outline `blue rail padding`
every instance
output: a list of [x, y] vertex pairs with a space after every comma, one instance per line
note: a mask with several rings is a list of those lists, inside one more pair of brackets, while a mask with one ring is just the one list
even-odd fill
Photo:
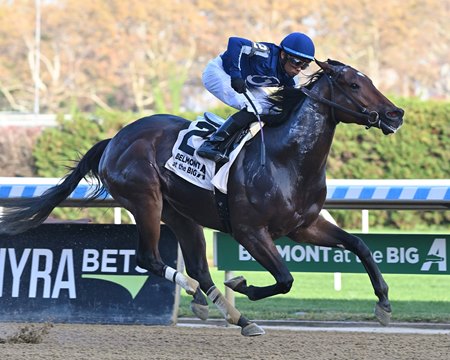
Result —
[[[380, 209], [384, 208], [446, 210], [450, 208], [450, 179], [434, 180], [354, 180], [328, 179], [327, 184], [327, 196], [325, 204], [325, 208]], [[42, 195], [47, 189], [60, 183], [61, 179], [57, 178], [10, 178], [0, 178], [0, 206], [6, 202], [11, 203], [14, 198], [35, 197]], [[66, 204], [71, 201], [73, 202], [67, 206], [73, 206], [88, 198], [95, 191], [95, 186], [83, 180], [66, 200]], [[110, 206], [114, 199], [106, 192], [96, 200], [97, 207], [101, 201]]]
[[337, 179], [327, 181], [327, 196], [325, 204], [325, 208], [374, 209], [411, 209], [434, 210], [446, 210], [450, 209], [450, 179], [436, 180], [426, 180], [422, 179], [412, 180], [345, 180]]
[[[13, 203], [14, 199], [19, 198], [28, 198], [37, 197], [41, 195], [50, 188], [60, 183], [62, 179], [56, 178], [17, 178], [5, 177], [0, 179], [0, 206]], [[82, 201], [86, 200], [94, 193], [96, 186], [83, 180], [78, 185], [65, 201], [63, 205], [66, 206], [78, 206], [82, 205]], [[107, 206], [117, 205], [112, 197], [106, 192], [93, 202], [98, 206], [100, 205]]]

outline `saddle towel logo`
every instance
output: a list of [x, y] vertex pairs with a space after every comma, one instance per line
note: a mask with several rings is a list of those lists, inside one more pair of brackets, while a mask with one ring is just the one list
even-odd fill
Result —
[[259, 123], [253, 123], [248, 131], [233, 151], [229, 154], [229, 161], [226, 163], [215, 173], [215, 168], [216, 164], [211, 160], [203, 158], [197, 155], [196, 151], [206, 139], [206, 136], [213, 133], [225, 120], [212, 114], [207, 117], [200, 117], [195, 121], [192, 122], [188, 128], [180, 132], [172, 150], [172, 156], [166, 162], [165, 167], [173, 172], [185, 180], [195, 185], [208, 190], [214, 190], [214, 186], [220, 191], [225, 194], [227, 193], [227, 186], [229, 171], [237, 156], [246, 142], [256, 135], [260, 128]]

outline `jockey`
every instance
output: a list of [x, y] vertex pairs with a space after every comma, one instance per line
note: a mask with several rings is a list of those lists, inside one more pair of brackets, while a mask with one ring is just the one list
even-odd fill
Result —
[[299, 74], [301, 70], [305, 70], [314, 59], [315, 49], [313, 42], [306, 34], [295, 32], [288, 35], [281, 41], [280, 45], [264, 42], [257, 43], [243, 38], [235, 37], [229, 38], [227, 50], [217, 57], [209, 62], [203, 73], [202, 78], [205, 88], [224, 103], [241, 111], [232, 115], [222, 125], [197, 151], [198, 155], [212, 160], [216, 162], [225, 162], [229, 159], [223, 152], [228, 139], [237, 132], [256, 120], [253, 108], [244, 93], [250, 98], [256, 108], [257, 114], [264, 115], [273, 113], [265, 87], [293, 87], [299, 84], [295, 77]]

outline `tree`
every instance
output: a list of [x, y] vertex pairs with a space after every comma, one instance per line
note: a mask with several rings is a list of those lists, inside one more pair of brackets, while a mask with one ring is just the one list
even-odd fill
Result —
[[[446, 98], [450, 96], [449, 67], [450, 26], [448, 20], [450, 13], [448, 2], [437, 0], [388, 0], [381, 2], [366, 0], [324, 0], [320, 3], [295, 1], [251, 0], [240, 2], [229, 0], [169, 0], [164, 2], [153, 0], [93, 0], [86, 2], [74, 0], [42, 1], [41, 56], [39, 86], [42, 112], [67, 111], [76, 106], [88, 112], [97, 107], [107, 109], [118, 108], [144, 112], [176, 112], [182, 105], [182, 89], [189, 100], [205, 92], [201, 83], [201, 74], [208, 61], [225, 50], [229, 36], [241, 36], [253, 40], [279, 43], [284, 36], [293, 31], [305, 32], [313, 38], [316, 44], [318, 59], [332, 58], [350, 64], [366, 73], [382, 91], [410, 96], [414, 95]], [[34, 31], [35, 13], [34, 2], [27, 0], [0, 1], [0, 109], [30, 111], [33, 106], [34, 81], [36, 74], [33, 60], [35, 56]], [[312, 66], [310, 71], [318, 69]]]
[[388, 91], [406, 96], [416, 96], [425, 91], [436, 96], [444, 95], [439, 89], [445, 88], [445, 75], [449, 76], [446, 64], [450, 55], [450, 28], [448, 20], [450, 13], [449, 3], [436, 0], [393, 0], [382, 2], [375, 2], [368, 0], [350, 0], [338, 2], [334, 0], [324, 0], [313, 16], [316, 29], [318, 33], [316, 38], [320, 55], [337, 59], [350, 64], [365, 72], [384, 91]]
[[0, 3], [0, 87], [0, 94], [4, 96], [0, 99], [2, 106], [12, 110], [26, 111], [33, 102], [33, 67], [31, 59], [34, 57], [33, 38], [34, 23], [32, 19], [34, 13], [34, 9], [29, 1], [21, 0], [11, 2], [4, 2]]

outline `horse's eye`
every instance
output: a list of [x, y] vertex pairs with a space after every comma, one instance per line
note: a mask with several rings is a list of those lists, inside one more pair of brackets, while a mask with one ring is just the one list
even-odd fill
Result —
[[359, 89], [359, 85], [355, 83], [351, 83], [350, 86], [353, 90], [355, 90]]

